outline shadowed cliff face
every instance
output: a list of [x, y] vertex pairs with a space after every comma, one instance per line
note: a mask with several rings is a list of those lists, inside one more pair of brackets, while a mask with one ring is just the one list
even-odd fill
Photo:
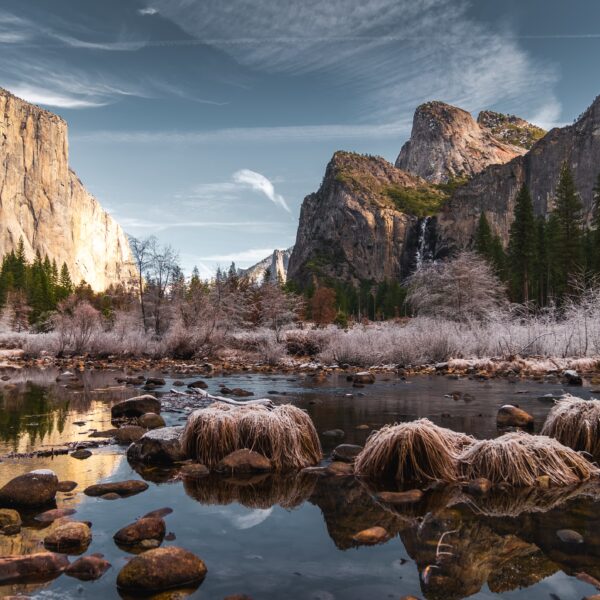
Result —
[[524, 182], [530, 189], [536, 214], [545, 215], [551, 211], [557, 182], [562, 163], [566, 161], [572, 169], [576, 185], [584, 207], [584, 214], [589, 218], [593, 204], [593, 188], [600, 169], [600, 97], [598, 97], [579, 119], [572, 125], [552, 130], [532, 146], [531, 150], [503, 165], [490, 166], [457, 190], [438, 216], [438, 233], [448, 246], [463, 247], [471, 242], [480, 213], [484, 211], [493, 229], [506, 241], [513, 218], [515, 197]]
[[428, 184], [423, 180], [398, 169], [380, 157], [370, 157], [338, 151], [329, 163], [321, 187], [317, 192], [306, 197], [302, 206], [296, 243], [289, 264], [288, 277], [304, 285], [310, 282], [313, 275], [320, 277], [324, 276], [347, 281], [372, 280], [378, 282], [388, 279], [401, 278], [408, 274], [407, 249], [416, 244], [414, 226], [419, 219], [398, 209], [393, 195], [400, 190], [428, 190]]
[[97, 291], [105, 289], [111, 284], [123, 283], [132, 276], [131, 255], [127, 238], [118, 224], [87, 191], [68, 165], [67, 125], [60, 117], [23, 101], [0, 89], [0, 256], [17, 248], [18, 240], [23, 237], [27, 258], [32, 259], [37, 251], [56, 261], [59, 267], [66, 262], [73, 280], [78, 283], [82, 278]]
[[[438, 101], [433, 101], [419, 106], [415, 112], [410, 140], [404, 144], [396, 162], [396, 167], [423, 178], [432, 183], [446, 182], [457, 177], [470, 177], [493, 164], [503, 164], [525, 152], [524, 148], [513, 144], [517, 137], [510, 138], [506, 135], [498, 136], [485, 125], [492, 122], [491, 118], [483, 118], [481, 126], [467, 111]], [[498, 115], [496, 132], [507, 134], [507, 124], [500, 126], [501, 118], [505, 115]], [[511, 124], [514, 130], [518, 130], [521, 126], [515, 122]], [[526, 121], [518, 120], [527, 125]]]

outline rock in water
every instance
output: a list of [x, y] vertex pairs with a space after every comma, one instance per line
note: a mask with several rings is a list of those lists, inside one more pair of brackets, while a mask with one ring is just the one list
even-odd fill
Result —
[[134, 463], [155, 464], [172, 464], [185, 459], [184, 453], [181, 447], [180, 440], [183, 429], [182, 427], [165, 427], [149, 431], [127, 449], [127, 459]]
[[99, 579], [112, 565], [104, 559], [102, 554], [92, 554], [92, 555], [81, 557], [69, 565], [65, 571], [65, 574], [71, 577], [84, 581], [90, 581]]
[[148, 412], [159, 414], [161, 411], [161, 405], [158, 399], [151, 395], [147, 394], [118, 402], [111, 407], [111, 415], [113, 419], [126, 418], [131, 418], [140, 417]]
[[420, 501], [423, 497], [423, 493], [421, 490], [415, 489], [402, 492], [382, 492], [377, 495], [378, 500], [387, 504], [397, 505], [415, 503]]
[[203, 561], [192, 553], [183, 549], [173, 546], [165, 548], [153, 549], [135, 557], [124, 566], [117, 577], [117, 586], [121, 591], [137, 594], [149, 594], [182, 587], [199, 585], [205, 578], [207, 569]]
[[68, 522], [58, 527], [44, 538], [44, 546], [49, 550], [57, 552], [78, 554], [84, 552], [92, 541], [92, 534], [90, 528], [86, 523], [80, 522]]
[[581, 544], [585, 541], [582, 535], [576, 531], [568, 529], [557, 530], [556, 534], [560, 541], [566, 544]]
[[76, 510], [72, 508], [62, 508], [60, 509], [54, 509], [46, 511], [35, 516], [35, 520], [44, 523], [51, 523], [59, 519], [75, 514]]
[[164, 520], [159, 517], [142, 517], [133, 523], [126, 526], [117, 531], [113, 537], [116, 545], [128, 547], [135, 546], [146, 540], [156, 540], [159, 546], [163, 541], [166, 531], [166, 526]]
[[0, 506], [21, 506], [25, 507], [30, 506], [42, 506], [50, 503], [54, 501], [58, 488], [58, 479], [56, 475], [53, 471], [45, 469], [35, 470], [15, 478], [8, 482], [4, 487], [0, 489]]
[[371, 373], [367, 371], [363, 372], [356, 373], [353, 377], [353, 382], [360, 384], [375, 384], [375, 376]]
[[24, 582], [28, 583], [48, 581], [53, 579], [59, 575], [68, 567], [69, 563], [68, 559], [65, 555], [48, 552], [43, 552], [26, 555], [10, 556], [0, 557], [0, 584]]
[[160, 428], [165, 427], [165, 423], [164, 419], [160, 415], [153, 413], [147, 413], [138, 418], [138, 424], [142, 427], [146, 429], [156, 429]]
[[568, 385], [579, 386], [583, 386], [583, 380], [580, 374], [574, 370], [571, 369], [563, 371], [562, 375], [565, 381]]
[[500, 427], [514, 427], [529, 428], [533, 427], [534, 419], [530, 414], [523, 410], [512, 405], [504, 405], [499, 410], [497, 416], [497, 425]]
[[16, 510], [10, 509], [0, 509], [0, 533], [7, 535], [14, 535], [20, 532], [22, 522], [20, 515]]
[[272, 470], [272, 465], [270, 460], [264, 456], [248, 449], [240, 449], [228, 455], [221, 460], [215, 469], [220, 472], [243, 473], [267, 472]]
[[132, 256], [126, 235], [114, 219], [102, 209], [98, 202], [85, 188], [68, 163], [67, 123], [58, 116], [15, 97], [5, 90], [0, 89], [0, 121], [2, 125], [2, 153], [3, 167], [0, 173], [0, 257], [16, 249], [20, 239], [23, 240], [26, 258], [32, 261], [37, 251], [55, 261], [59, 266], [66, 262], [72, 281], [85, 280], [96, 292], [105, 290], [112, 284], [124, 284], [135, 276]]
[[126, 425], [116, 430], [115, 435], [115, 439], [118, 444], [124, 445], [128, 445], [141, 439], [146, 431], [144, 428], [136, 425]]
[[352, 463], [358, 455], [362, 450], [362, 446], [349, 444], [341, 444], [334, 449], [331, 457], [335, 460], [345, 462]]
[[140, 493], [148, 489], [148, 483], [138, 480], [125, 480], [127, 481], [111, 482], [101, 484], [97, 484], [87, 487], [83, 492], [88, 496], [97, 497], [112, 494], [116, 494], [121, 497], [125, 497]]
[[354, 536], [353, 535], [353, 540], [361, 544], [368, 545], [373, 545], [382, 543], [388, 540], [390, 537], [389, 533], [382, 527], [376, 526], [361, 531]]

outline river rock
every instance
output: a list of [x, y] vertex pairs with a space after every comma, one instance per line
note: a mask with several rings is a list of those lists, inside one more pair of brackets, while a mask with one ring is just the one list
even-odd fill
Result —
[[569, 529], [562, 529], [555, 532], [560, 541], [566, 544], [581, 544], [585, 541], [582, 535], [576, 531]]
[[110, 494], [116, 494], [121, 497], [125, 497], [140, 493], [148, 489], [148, 485], [146, 482], [138, 480], [125, 480], [127, 481], [113, 482], [109, 482], [100, 484], [96, 484], [88, 487], [84, 490], [84, 494], [88, 496], [95, 497], [104, 496]]
[[492, 482], [485, 478], [477, 478], [477, 479], [470, 481], [467, 486], [467, 490], [470, 494], [475, 495], [485, 495], [491, 490], [492, 486]]
[[60, 492], [66, 493], [70, 492], [76, 488], [78, 484], [77, 483], [73, 481], [66, 480], [64, 481], [60, 481], [58, 484], [58, 488], [56, 489]]
[[141, 438], [129, 447], [127, 451], [127, 456], [128, 460], [135, 463], [154, 464], [172, 464], [186, 459], [186, 457], [180, 444], [180, 440], [183, 429], [182, 427], [164, 427], [146, 432]]
[[178, 547], [172, 546], [165, 548], [153, 549], [135, 557], [124, 566], [117, 577], [117, 586], [120, 590], [136, 594], [150, 594], [180, 587], [199, 585], [205, 578], [207, 569], [203, 561], [192, 553]]
[[137, 425], [126, 425], [117, 429], [114, 436], [117, 443], [123, 445], [128, 445], [135, 442], [139, 441], [146, 432], [144, 428]]
[[208, 388], [208, 384], [202, 380], [196, 380], [196, 381], [189, 383], [187, 387], [189, 388], [206, 389]]
[[16, 510], [10, 509], [0, 509], [0, 532], [5, 535], [14, 535], [20, 532], [22, 523], [20, 515]]
[[243, 449], [232, 452], [221, 460], [216, 467], [216, 472], [246, 473], [265, 472], [272, 470], [272, 465], [270, 460], [264, 456], [248, 449]]
[[70, 454], [71, 457], [76, 459], [83, 460], [88, 458], [92, 456], [92, 452], [88, 450], [84, 449], [80, 449], [75, 451]]
[[159, 517], [142, 517], [136, 521], [122, 528], [112, 537], [117, 545], [126, 547], [135, 546], [146, 540], [157, 540], [159, 545], [163, 541], [166, 531], [165, 521]]
[[564, 380], [568, 385], [579, 386], [583, 386], [583, 380], [580, 374], [575, 370], [570, 369], [563, 371], [562, 376]]
[[74, 553], [78, 554], [84, 552], [92, 541], [92, 534], [90, 528], [86, 523], [80, 522], [68, 522], [59, 526], [44, 538], [44, 545], [48, 550], [65, 553]]
[[69, 564], [68, 558], [62, 554], [57, 554], [50, 552], [42, 552], [32, 554], [0, 557], [0, 584], [23, 582], [29, 583], [34, 582], [48, 581], [56, 577], [66, 569]]
[[350, 463], [354, 462], [356, 458], [363, 448], [359, 445], [347, 444], [342, 444], [333, 449], [332, 457], [334, 460], [346, 462]]
[[346, 436], [344, 430], [340, 429], [330, 429], [332, 430], [327, 430], [322, 432], [322, 435], [326, 437], [338, 438], [342, 438]]
[[512, 405], [504, 405], [499, 410], [497, 416], [497, 427], [514, 427], [529, 428], [533, 427], [534, 419], [530, 414], [523, 410]]
[[149, 412], [159, 414], [161, 411], [161, 405], [158, 399], [151, 395], [147, 394], [118, 402], [111, 407], [111, 415], [113, 419], [124, 418], [132, 418], [139, 417]]
[[165, 427], [165, 420], [159, 415], [155, 413], [146, 413], [138, 418], [138, 424], [142, 427], [146, 429], [155, 429]]
[[233, 388], [230, 392], [231, 395], [238, 397], [247, 397], [252, 396], [255, 394], [254, 393], [247, 390], [245, 390], [241, 388]]
[[46, 511], [35, 516], [35, 520], [44, 523], [50, 523], [62, 518], [75, 514], [76, 510], [72, 508], [61, 508], [59, 509], [54, 509]]
[[99, 579], [111, 566], [109, 562], [105, 560], [102, 554], [96, 553], [88, 556], [81, 557], [69, 565], [65, 570], [65, 574], [71, 577], [84, 581], [91, 581]]
[[354, 374], [352, 379], [355, 384], [375, 384], [375, 376], [371, 372], [365, 371], [366, 372], [361, 372]]
[[423, 491], [416, 489], [400, 492], [382, 492], [376, 495], [378, 500], [387, 504], [397, 505], [415, 503], [420, 501], [423, 497]]
[[166, 382], [164, 378], [156, 377], [149, 377], [145, 380], [146, 385], [152, 385], [160, 387], [160, 386], [164, 386]]
[[42, 506], [50, 503], [54, 501], [58, 488], [58, 479], [56, 475], [53, 471], [45, 469], [39, 469], [19, 476], [13, 479], [0, 489], [0, 506]]
[[384, 527], [376, 526], [361, 531], [353, 536], [353, 540], [361, 544], [368, 545], [373, 545], [382, 543], [386, 541], [391, 537], [388, 532]]

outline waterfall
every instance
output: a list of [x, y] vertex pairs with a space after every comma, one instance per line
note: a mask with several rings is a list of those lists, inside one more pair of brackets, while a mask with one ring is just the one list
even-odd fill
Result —
[[433, 248], [431, 246], [431, 242], [429, 232], [429, 226], [432, 218], [428, 216], [421, 219], [418, 224], [418, 229], [417, 248], [415, 258], [415, 270], [419, 270], [423, 266], [424, 262], [433, 260], [434, 256]]

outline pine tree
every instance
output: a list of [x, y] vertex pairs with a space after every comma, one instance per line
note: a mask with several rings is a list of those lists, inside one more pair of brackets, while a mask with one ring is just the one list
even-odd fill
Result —
[[538, 216], [536, 224], [535, 257], [533, 274], [535, 298], [539, 306], [545, 306], [547, 302], [548, 288], [548, 254], [546, 232], [546, 219], [542, 216]]
[[582, 244], [582, 211], [583, 207], [576, 188], [572, 173], [566, 161], [562, 167], [556, 191], [554, 214], [557, 220], [557, 235], [556, 239], [559, 263], [559, 278], [557, 291], [560, 298], [571, 291], [572, 279], [583, 267]]
[[506, 256], [499, 236], [493, 234], [485, 213], [483, 211], [480, 216], [475, 234], [475, 251], [493, 266], [496, 273], [501, 279], [505, 279]]
[[536, 230], [532, 199], [528, 188], [524, 183], [516, 198], [514, 217], [510, 230], [508, 253], [509, 261], [510, 281], [513, 300], [519, 302], [528, 303], [533, 295], [533, 274], [536, 255]]

